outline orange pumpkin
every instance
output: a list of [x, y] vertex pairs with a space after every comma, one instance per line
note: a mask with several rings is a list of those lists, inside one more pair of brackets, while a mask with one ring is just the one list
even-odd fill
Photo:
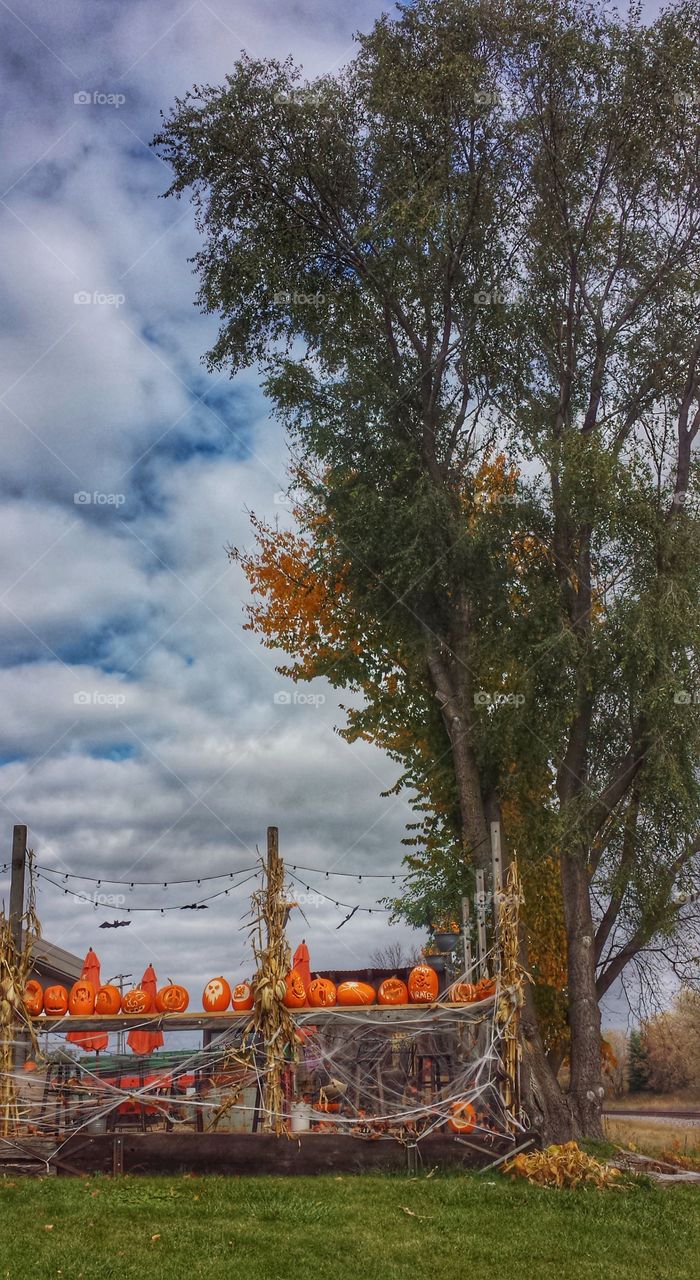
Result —
[[219, 1012], [228, 1009], [232, 996], [230, 985], [224, 977], [219, 976], [207, 982], [202, 995], [202, 1006], [206, 1012]]
[[44, 1011], [46, 1015], [52, 1017], [65, 1015], [68, 1010], [68, 991], [63, 985], [54, 985], [47, 988], [44, 993]]
[[184, 986], [170, 982], [156, 993], [155, 1006], [157, 1011], [167, 1013], [180, 1013], [186, 1011], [189, 1003], [189, 994]]
[[75, 1016], [86, 1016], [94, 1014], [96, 995], [94, 985], [87, 980], [81, 978], [73, 984], [69, 994], [69, 1012]]
[[476, 1000], [483, 1000], [492, 997], [496, 992], [496, 979], [484, 977], [479, 980], [476, 985]]
[[342, 1006], [372, 1005], [375, 1001], [376, 995], [374, 988], [369, 984], [359, 981], [347, 981], [340, 984], [337, 989], [337, 1003]]
[[336, 1005], [337, 1001], [337, 990], [336, 986], [330, 979], [323, 977], [317, 977], [309, 984], [308, 995], [309, 1004], [313, 1007], [332, 1007]]
[[379, 1005], [402, 1005], [407, 1004], [409, 995], [407, 986], [402, 980], [395, 976], [383, 980], [379, 987], [377, 995]]
[[455, 1003], [469, 1003], [477, 1001], [479, 998], [476, 985], [464, 982], [456, 983], [450, 988], [450, 1000]]
[[151, 1012], [153, 1007], [153, 999], [151, 995], [147, 990], [138, 987], [131, 990], [124, 995], [122, 1001], [122, 1012], [126, 1014], [142, 1014]]
[[121, 995], [120, 991], [116, 986], [109, 984], [105, 984], [98, 989], [95, 1000], [95, 1013], [104, 1016], [113, 1016], [119, 1014], [121, 1010]]
[[252, 1009], [254, 1004], [254, 995], [251, 984], [247, 981], [245, 981], [236, 985], [233, 991], [232, 1000], [234, 1011], [246, 1011]]
[[418, 965], [412, 969], [408, 979], [408, 988], [410, 1000], [416, 1003], [431, 1003], [437, 1000], [439, 988], [438, 977], [435, 971], [429, 965]]
[[35, 980], [29, 980], [26, 985], [24, 995], [24, 1004], [27, 1014], [32, 1017], [36, 1017], [40, 1015], [43, 1009], [44, 997], [44, 991], [39, 982]]
[[463, 1134], [468, 1134], [472, 1132], [476, 1126], [476, 1113], [474, 1107], [471, 1102], [467, 1101], [453, 1103], [450, 1109], [451, 1114], [447, 1122], [448, 1126], [453, 1132]]
[[307, 1002], [305, 986], [302, 978], [296, 969], [292, 969], [287, 975], [285, 979], [285, 984], [286, 990], [283, 999], [283, 1004], [288, 1008], [300, 1008], [305, 1006]]

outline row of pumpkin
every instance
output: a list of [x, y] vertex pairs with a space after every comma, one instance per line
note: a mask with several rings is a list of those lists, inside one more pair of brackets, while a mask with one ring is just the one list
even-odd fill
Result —
[[[34, 1018], [44, 1012], [48, 1017], [75, 1016], [163, 1013], [184, 1013], [189, 1005], [189, 993], [184, 986], [171, 982], [157, 991], [155, 998], [145, 988], [137, 987], [123, 994], [116, 986], [107, 983], [96, 989], [87, 979], [79, 979], [69, 990], [61, 985], [51, 985], [44, 990], [39, 982], [31, 979], [25, 989], [24, 1002], [27, 1013]], [[346, 981], [337, 985], [327, 977], [315, 977], [306, 986], [301, 974], [293, 968], [286, 977], [283, 1004], [290, 1009], [366, 1006], [376, 1003], [385, 1006], [432, 1003], [438, 998], [438, 976], [429, 965], [418, 965], [410, 972], [407, 983], [395, 976], [384, 979], [377, 989], [363, 981]], [[230, 1007], [239, 1012], [251, 1010], [254, 1004], [254, 990], [247, 980], [232, 988], [223, 976], [209, 980], [202, 994], [202, 1006], [205, 1012], [223, 1012]], [[475, 984], [459, 983], [450, 988], [450, 999], [457, 1003], [470, 1003], [488, 998], [495, 993], [495, 980], [484, 978]]]

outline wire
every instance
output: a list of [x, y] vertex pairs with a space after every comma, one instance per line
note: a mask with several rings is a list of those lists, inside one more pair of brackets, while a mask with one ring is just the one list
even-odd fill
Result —
[[[253, 869], [253, 874], [247, 876], [233, 885], [192, 903], [170, 905], [162, 907], [125, 907], [120, 905], [118, 909], [129, 914], [138, 912], [163, 914], [170, 911], [197, 909], [218, 898], [229, 895], [232, 889], [237, 889], [257, 877], [258, 871]], [[71, 891], [44, 874], [37, 872], [37, 878], [49, 884], [63, 894], [68, 895]], [[81, 893], [72, 893], [73, 898], [93, 905], [96, 909], [110, 904], [101, 903]]]
[[[64, 880], [73, 879], [90, 882], [98, 885], [105, 884], [127, 886], [131, 889], [138, 887], [153, 887], [160, 886], [167, 888], [174, 885], [199, 884], [227, 878], [232, 879], [237, 875], [253, 870], [252, 867], [239, 868], [234, 872], [226, 872], [186, 879], [157, 880], [115, 879], [104, 876], [98, 877], [66, 871], [36, 863], [37, 872], [45, 872], [62, 877]], [[373, 879], [388, 879], [394, 882], [398, 879], [403, 879], [409, 873], [399, 872], [376, 873], [337, 871], [292, 864], [292, 870], [310, 872], [328, 877], [332, 876], [356, 879], [360, 882]]]
[[317, 894], [327, 900], [333, 903], [336, 907], [340, 907], [357, 910], [371, 914], [391, 913], [391, 908], [375, 907], [371, 908], [358, 906], [352, 903], [342, 902], [323, 892], [306, 883], [292, 872], [288, 870], [288, 874], [308, 892]]

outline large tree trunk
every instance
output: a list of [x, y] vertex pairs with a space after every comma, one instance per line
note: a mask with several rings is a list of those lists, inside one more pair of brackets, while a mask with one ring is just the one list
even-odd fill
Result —
[[596, 989], [595, 956], [595, 932], [592, 918], [586, 856], [584, 850], [578, 849], [561, 855], [561, 872], [564, 910], [568, 948], [568, 974], [571, 1076], [570, 1081], [570, 1095], [585, 1135], [603, 1138], [602, 1113], [603, 1088], [600, 1049], [601, 1021]]

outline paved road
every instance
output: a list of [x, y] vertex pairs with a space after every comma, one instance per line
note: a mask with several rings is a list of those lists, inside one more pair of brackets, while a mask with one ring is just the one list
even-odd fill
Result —
[[681, 1121], [693, 1124], [700, 1124], [700, 1111], [650, 1110], [639, 1111], [625, 1110], [609, 1110], [605, 1109], [604, 1115], [621, 1119], [648, 1120], [668, 1120]]

